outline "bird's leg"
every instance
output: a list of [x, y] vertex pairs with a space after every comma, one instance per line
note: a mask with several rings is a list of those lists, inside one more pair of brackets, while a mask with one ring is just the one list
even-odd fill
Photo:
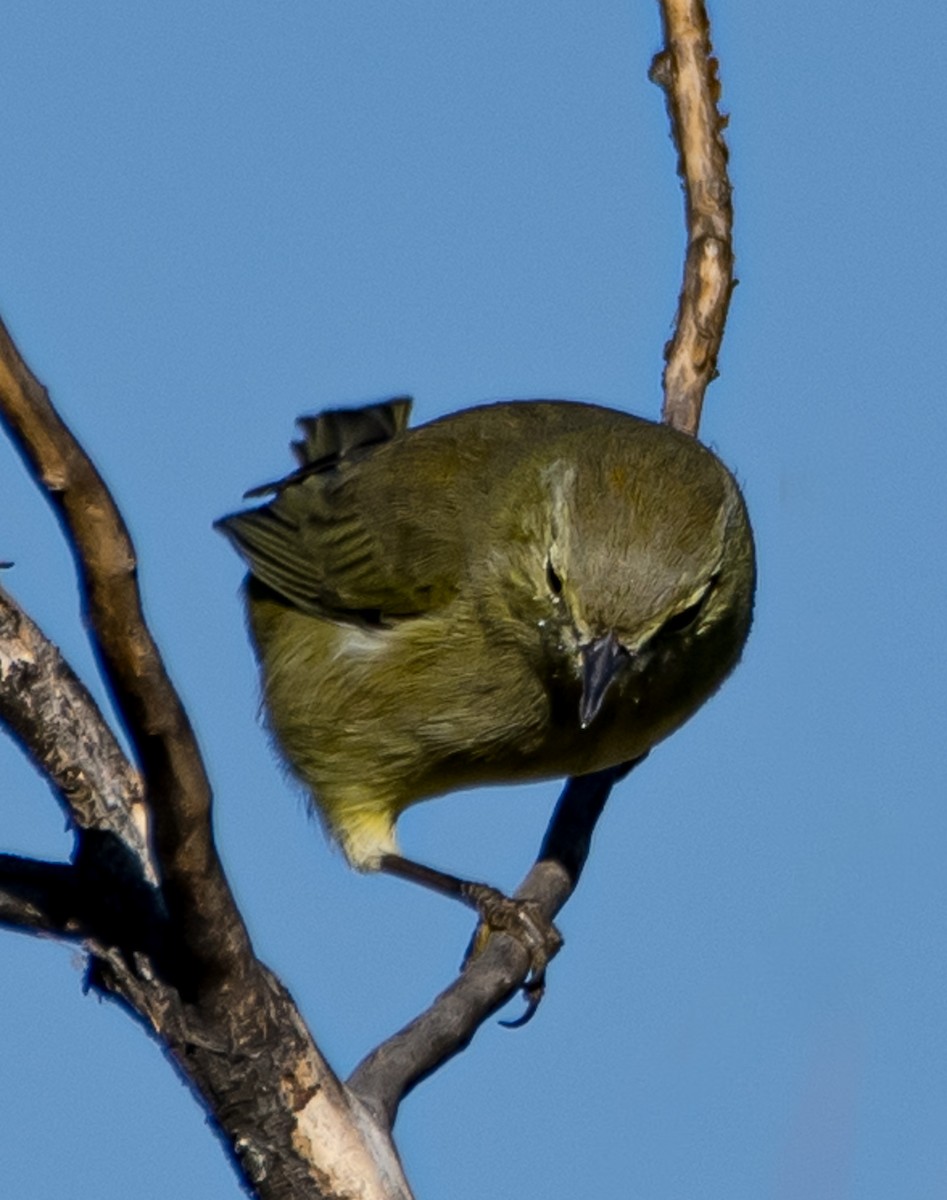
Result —
[[512, 1026], [524, 1025], [535, 1012], [544, 992], [546, 968], [549, 962], [562, 946], [563, 940], [554, 924], [545, 917], [534, 901], [511, 898], [489, 885], [468, 881], [395, 854], [385, 854], [379, 861], [379, 870], [419, 884], [459, 900], [476, 911], [482, 923], [475, 934], [465, 958], [465, 963], [482, 949], [490, 932], [505, 932], [522, 944], [530, 956], [530, 972], [522, 988], [528, 1002], [526, 1013], [514, 1022], [506, 1023]]

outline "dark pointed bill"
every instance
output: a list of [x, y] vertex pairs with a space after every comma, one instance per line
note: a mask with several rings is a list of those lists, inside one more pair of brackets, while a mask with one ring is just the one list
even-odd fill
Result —
[[583, 678], [583, 688], [580, 706], [580, 722], [582, 728], [587, 728], [598, 714], [607, 692], [626, 653], [614, 634], [609, 633], [581, 647]]

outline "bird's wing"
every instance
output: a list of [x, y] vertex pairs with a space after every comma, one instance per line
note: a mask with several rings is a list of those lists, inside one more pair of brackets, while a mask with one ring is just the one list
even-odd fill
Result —
[[401, 400], [370, 408], [331, 413], [301, 421], [305, 439], [293, 447], [303, 465], [289, 477], [265, 489], [277, 493], [270, 503], [216, 522], [247, 562], [254, 576], [302, 611], [353, 619], [380, 621], [429, 612], [447, 602], [457, 590], [465, 559], [464, 540], [451, 499], [442, 486], [456, 470], [456, 452], [443, 444], [431, 451], [424, 439], [402, 438], [410, 402]]

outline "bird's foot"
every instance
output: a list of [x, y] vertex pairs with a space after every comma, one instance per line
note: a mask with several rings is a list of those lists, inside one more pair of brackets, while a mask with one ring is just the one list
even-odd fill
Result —
[[522, 1027], [532, 1018], [544, 994], [547, 965], [563, 945], [563, 938], [553, 923], [547, 919], [536, 902], [511, 898], [494, 888], [483, 884], [464, 882], [461, 898], [477, 911], [481, 919], [465, 957], [465, 965], [483, 949], [491, 933], [502, 932], [516, 939], [528, 952], [530, 964], [529, 973], [522, 987], [527, 1003], [526, 1011], [516, 1020], [500, 1022], [508, 1028]]
[[514, 899], [487, 885], [468, 881], [421, 864], [397, 854], [381, 855], [377, 868], [390, 874], [413, 881], [443, 894], [457, 898], [477, 911], [482, 920], [465, 954], [464, 965], [482, 951], [491, 933], [498, 932], [509, 934], [524, 946], [529, 956], [529, 973], [522, 989], [527, 1001], [526, 1013], [513, 1022], [501, 1022], [509, 1027], [521, 1027], [533, 1016], [543, 996], [547, 965], [562, 946], [563, 940], [557, 929], [534, 901]]

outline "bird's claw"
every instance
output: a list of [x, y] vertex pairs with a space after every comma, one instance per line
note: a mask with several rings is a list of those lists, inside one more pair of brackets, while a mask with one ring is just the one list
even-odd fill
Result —
[[520, 1016], [512, 1020], [500, 1020], [499, 1024], [508, 1029], [516, 1029], [525, 1026], [533, 1017], [545, 993], [545, 968], [538, 976], [531, 970], [531, 974], [523, 984], [521, 990], [526, 1001], [526, 1008]]
[[526, 1024], [535, 1013], [544, 994], [547, 965], [563, 945], [563, 939], [555, 925], [544, 916], [536, 902], [511, 898], [486, 884], [465, 884], [464, 898], [480, 915], [481, 921], [465, 957], [465, 964], [482, 950], [491, 932], [506, 933], [518, 941], [526, 950], [529, 956], [529, 974], [521, 987], [527, 1003], [526, 1011], [516, 1020], [499, 1022], [509, 1028], [519, 1028]]

